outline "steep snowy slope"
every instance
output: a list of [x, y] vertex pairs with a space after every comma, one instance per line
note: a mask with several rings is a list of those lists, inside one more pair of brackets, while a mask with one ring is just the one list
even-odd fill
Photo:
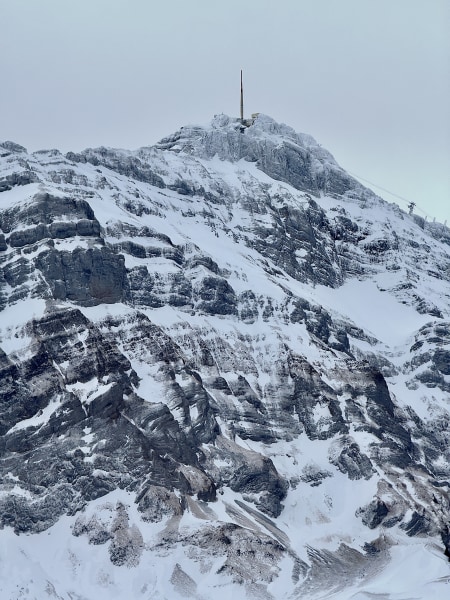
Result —
[[206, 127], [186, 127], [154, 146], [133, 152], [101, 148], [63, 155], [56, 150], [32, 153], [11, 142], [0, 144], [0, 341], [1, 525], [0, 596], [7, 598], [210, 598], [370, 598], [443, 598], [449, 581], [450, 391], [450, 232], [445, 226], [429, 224], [388, 204], [351, 178], [315, 140], [261, 114], [243, 132], [238, 121], [220, 114]]

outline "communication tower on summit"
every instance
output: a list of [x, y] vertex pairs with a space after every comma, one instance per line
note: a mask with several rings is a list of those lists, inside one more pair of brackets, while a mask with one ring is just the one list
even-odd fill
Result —
[[244, 112], [243, 93], [243, 72], [241, 68], [240, 77], [240, 84], [241, 82], [240, 91], [240, 116], [241, 124], [244, 125]]
[[244, 119], [244, 110], [243, 87], [243, 71], [241, 68], [240, 75], [240, 120], [241, 126], [240, 128], [241, 132], [244, 132], [246, 128], [251, 126], [254, 122], [259, 113], [253, 113], [250, 119]]

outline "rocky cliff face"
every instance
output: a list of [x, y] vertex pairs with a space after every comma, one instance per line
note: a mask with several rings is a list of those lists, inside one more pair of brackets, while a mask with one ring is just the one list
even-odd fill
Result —
[[[393, 561], [399, 548], [435, 548], [436, 555], [449, 556], [450, 416], [450, 236], [447, 228], [403, 213], [354, 181], [314, 139], [261, 115], [242, 133], [237, 121], [221, 115], [207, 127], [186, 127], [153, 147], [131, 152], [100, 148], [64, 156], [54, 149], [31, 154], [14, 142], [0, 144], [0, 517], [1, 535], [34, 533], [33, 554], [24, 535], [12, 539], [29, 564], [41, 559], [39, 574], [20, 573], [20, 586], [0, 583], [4, 597], [102, 598], [113, 592], [131, 598], [208, 597], [216, 587], [249, 598], [314, 597], [319, 594], [370, 592], [370, 581]], [[44, 531], [60, 544], [61, 577], [55, 577], [38, 553]], [[89, 554], [96, 557], [96, 574], [79, 584]], [[114, 583], [108, 569], [129, 566], [141, 587], [122, 573]]]

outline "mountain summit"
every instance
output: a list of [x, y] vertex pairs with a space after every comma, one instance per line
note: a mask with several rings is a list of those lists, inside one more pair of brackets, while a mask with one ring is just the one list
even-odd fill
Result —
[[384, 597], [442, 598], [449, 575], [450, 395], [450, 230], [389, 205], [346, 173], [314, 139], [260, 114], [243, 131], [240, 121], [220, 114], [207, 126], [187, 126], [153, 146], [130, 151], [102, 147], [64, 155], [54, 149], [31, 153], [15, 142], [0, 143], [0, 431], [1, 435], [0, 522], [0, 596], [13, 599], [52, 598], [90, 600], [115, 597], [138, 599], [233, 597], [250, 599]]

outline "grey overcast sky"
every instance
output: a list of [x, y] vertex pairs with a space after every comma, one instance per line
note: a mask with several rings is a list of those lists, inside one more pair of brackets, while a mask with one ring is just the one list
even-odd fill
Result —
[[[7, 0], [0, 0], [0, 140], [13, 140], [32, 150], [57, 147], [63, 152], [101, 145], [133, 149], [154, 143], [187, 123], [207, 124], [217, 112], [239, 116], [239, 69], [244, 68], [245, 113], [262, 112], [316, 138], [349, 172], [417, 204], [417, 213], [445, 222], [450, 216], [450, 0]], [[374, 186], [375, 192], [405, 208], [407, 203]]]

